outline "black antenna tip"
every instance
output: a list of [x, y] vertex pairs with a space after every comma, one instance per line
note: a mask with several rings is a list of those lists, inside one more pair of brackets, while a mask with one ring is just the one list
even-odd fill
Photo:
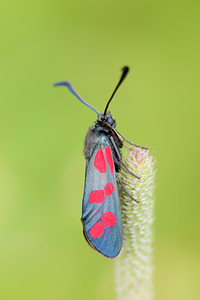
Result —
[[122, 71], [127, 73], [129, 71], [129, 67], [128, 66], [124, 66], [122, 69]]
[[123, 71], [121, 79], [122, 81], [126, 76], [129, 70], [129, 67], [125, 66], [122, 68], [122, 73]]

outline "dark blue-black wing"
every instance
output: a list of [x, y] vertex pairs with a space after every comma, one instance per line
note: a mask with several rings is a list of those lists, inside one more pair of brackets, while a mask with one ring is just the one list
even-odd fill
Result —
[[84, 235], [90, 246], [105, 256], [111, 258], [113, 258], [117, 256], [121, 250], [123, 237], [122, 234], [122, 226], [120, 205], [117, 185], [112, 153], [108, 136], [102, 135], [95, 147], [90, 160], [87, 159], [85, 185], [82, 206], [82, 219]]

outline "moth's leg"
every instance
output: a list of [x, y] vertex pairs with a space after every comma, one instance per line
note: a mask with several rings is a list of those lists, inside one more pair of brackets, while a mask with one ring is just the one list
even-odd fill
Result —
[[115, 129], [113, 130], [120, 136], [123, 141], [125, 141], [130, 144], [136, 147], [147, 150], [149, 149], [147, 147], [143, 147], [139, 145], [133, 143], [127, 140]]
[[141, 178], [139, 177], [133, 173], [131, 171], [125, 164], [122, 160], [122, 158], [120, 161], [121, 163], [127, 171], [128, 172], [136, 178], [139, 179]]
[[129, 173], [138, 179], [139, 179], [141, 178], [135, 175], [135, 174], [130, 171], [132, 170], [129, 170], [129, 169], [122, 160], [122, 158], [116, 145], [112, 136], [110, 136], [110, 139], [113, 145], [117, 155], [120, 162]]
[[125, 192], [131, 199], [137, 203], [139, 203], [139, 201], [138, 201], [132, 197], [123, 184], [120, 179], [117, 173], [116, 172], [116, 176], [118, 180]]

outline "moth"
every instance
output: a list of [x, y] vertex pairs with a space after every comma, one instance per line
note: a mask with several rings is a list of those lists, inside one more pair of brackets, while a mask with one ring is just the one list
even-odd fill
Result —
[[83, 233], [86, 240], [89, 245], [104, 256], [110, 258], [115, 258], [119, 253], [121, 249], [123, 241], [123, 233], [119, 194], [118, 191], [118, 184], [120, 184], [126, 193], [134, 202], [139, 202], [131, 196], [121, 181], [118, 175], [122, 167], [136, 178], [139, 179], [125, 164], [122, 159], [121, 151], [124, 141], [136, 147], [146, 148], [132, 143], [125, 139], [116, 129], [116, 123], [108, 109], [110, 103], [117, 90], [127, 75], [129, 69], [126, 65], [122, 70], [122, 74], [116, 87], [105, 107], [104, 113], [99, 113], [96, 109], [81, 98], [70, 83], [66, 81], [59, 82], [54, 84], [56, 86], [67, 86], [72, 93], [84, 104], [95, 112], [98, 116], [97, 120], [93, 126], [91, 126], [85, 137], [84, 153], [86, 160], [85, 185], [82, 202], [82, 213], [81, 220], [83, 227]]

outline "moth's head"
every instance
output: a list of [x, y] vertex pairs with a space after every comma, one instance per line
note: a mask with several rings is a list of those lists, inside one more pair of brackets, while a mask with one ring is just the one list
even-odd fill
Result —
[[98, 121], [100, 121], [106, 123], [110, 126], [116, 128], [116, 122], [112, 117], [111, 113], [109, 112], [108, 111], [105, 115], [100, 113], [98, 116]]

